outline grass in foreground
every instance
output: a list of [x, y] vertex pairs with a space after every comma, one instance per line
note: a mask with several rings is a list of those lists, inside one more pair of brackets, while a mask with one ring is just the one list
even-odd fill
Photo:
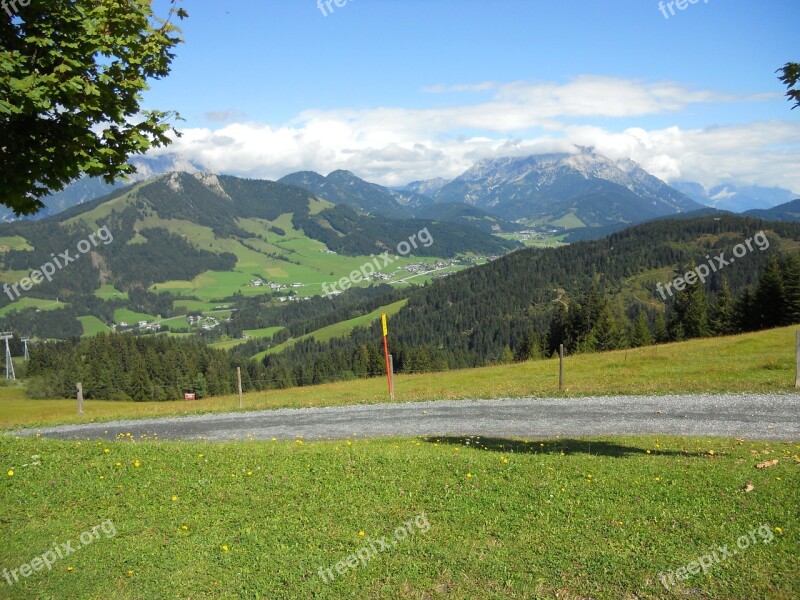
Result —
[[[10, 586], [0, 577], [2, 597], [113, 598], [683, 598], [796, 598], [800, 596], [799, 519], [800, 445], [665, 437], [523, 441], [452, 438], [325, 442], [247, 442], [219, 444], [130, 442], [64, 442], [41, 439], [16, 439], [0, 436], [0, 503], [4, 508], [0, 568], [15, 569], [58, 544], [73, 540], [74, 553]], [[659, 572], [675, 571], [723, 544], [737, 553], [665, 591], [658, 579]], [[387, 548], [337, 574], [336, 564], [385, 538]], [[80, 548], [79, 535], [108, 520], [112, 522], [93, 542]], [[765, 525], [774, 539], [759, 536], [739, 550], [737, 539]], [[422, 514], [403, 541], [396, 529]], [[757, 462], [778, 459], [774, 467], [755, 469]], [[325, 582], [318, 573], [332, 567], [333, 581]]]
[[[566, 358], [566, 396], [722, 392], [794, 392], [795, 366], [795, 326], [768, 331], [598, 354], [587, 354]], [[476, 369], [396, 376], [396, 402], [449, 399], [558, 396], [558, 361], [552, 359]], [[84, 418], [77, 418], [75, 400], [27, 400], [19, 387], [0, 389], [0, 427], [94, 421], [237, 410], [237, 396], [159, 403], [138, 403], [86, 401]], [[332, 383], [318, 386], [250, 393], [243, 398], [245, 409], [271, 409], [389, 402], [385, 377]]]

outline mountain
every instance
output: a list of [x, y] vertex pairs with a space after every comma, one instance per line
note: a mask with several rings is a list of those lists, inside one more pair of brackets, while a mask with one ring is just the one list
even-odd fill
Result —
[[[367, 182], [344, 170], [336, 170], [326, 177], [314, 172], [306, 171], [294, 173], [281, 178], [278, 183], [300, 187], [309, 191], [318, 197], [338, 205], [345, 204], [365, 212], [391, 218], [411, 218], [414, 212], [407, 206], [414, 203], [415, 194], [409, 192], [405, 194], [393, 191], [379, 185]], [[419, 198], [427, 203], [431, 200]]]
[[754, 186], [738, 186], [731, 184], [722, 184], [708, 189], [698, 183], [686, 182], [677, 182], [670, 184], [675, 188], [699, 203], [723, 210], [728, 210], [734, 212], [744, 212], [751, 209], [768, 209], [791, 201], [797, 198], [797, 194], [785, 189]]
[[429, 205], [418, 209], [415, 214], [418, 218], [450, 223], [458, 223], [476, 228], [487, 233], [509, 233], [523, 230], [522, 226], [506, 221], [473, 206], [463, 203], [443, 203]]
[[615, 162], [584, 147], [573, 154], [551, 154], [483, 160], [439, 190], [434, 197], [437, 202], [465, 202], [509, 220], [530, 219], [565, 225], [568, 229], [584, 226], [601, 226], [617, 223], [634, 223], [696, 209], [702, 206], [651, 175], [629, 160]]
[[[472, 260], [459, 260], [458, 255], [498, 256], [518, 247], [518, 243], [501, 239], [465, 225], [416, 219], [391, 220], [378, 215], [366, 215], [344, 205], [337, 206], [319, 199], [305, 189], [273, 182], [202, 173], [173, 173], [113, 191], [107, 196], [68, 208], [60, 214], [35, 221], [22, 220], [0, 225], [0, 272], [7, 285], [0, 296], [3, 326], [37, 337], [62, 339], [100, 328], [140, 321], [164, 321], [169, 329], [187, 332], [191, 323], [182, 317], [193, 311], [212, 311], [207, 316], [216, 318], [215, 305], [231, 305], [244, 296], [263, 296], [266, 303], [320, 295], [323, 282], [338, 281], [382, 253], [402, 255], [379, 265], [380, 280], [397, 284], [441, 270], [440, 275], [468, 267]], [[52, 273], [45, 279], [26, 285], [27, 276], [45, 264]], [[74, 259], [62, 264], [53, 260], [66, 252]], [[400, 243], [416, 239], [404, 252]]]
[[[63, 190], [51, 194], [41, 199], [46, 206], [41, 211], [34, 215], [22, 217], [24, 219], [37, 220], [57, 214], [69, 208], [107, 195], [114, 191], [137, 182], [144, 181], [166, 173], [175, 171], [198, 172], [202, 170], [202, 166], [175, 153], [168, 153], [157, 157], [139, 156], [131, 158], [129, 163], [136, 167], [136, 173], [128, 177], [128, 181], [120, 180], [110, 184], [98, 177], [82, 177], [66, 186]], [[18, 220], [11, 209], [0, 206], [0, 221], [7, 222]]]
[[755, 209], [744, 212], [745, 215], [772, 221], [779, 221], [800, 222], [800, 199], [796, 199], [791, 201], [774, 207], [769, 209]]
[[368, 255], [396, 249], [398, 244], [420, 231], [427, 230], [432, 242], [429, 246], [418, 246], [414, 251], [414, 256], [425, 256], [451, 258], [457, 255], [472, 252], [482, 255], [500, 255], [520, 247], [519, 243], [498, 238], [475, 228], [470, 224], [461, 224], [423, 219], [390, 219], [377, 215], [365, 215], [357, 212], [347, 205], [339, 205], [314, 214], [308, 213], [294, 216], [293, 221], [296, 228], [303, 230], [306, 235], [325, 244], [330, 249], [346, 255]]
[[435, 178], [433, 179], [417, 181], [410, 183], [405, 186], [406, 190], [419, 194], [432, 197], [447, 184], [451, 181], [443, 178]]

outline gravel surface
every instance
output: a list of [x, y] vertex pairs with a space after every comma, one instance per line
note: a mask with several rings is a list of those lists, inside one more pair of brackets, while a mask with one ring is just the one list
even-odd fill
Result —
[[778, 440], [800, 440], [800, 394], [701, 394], [697, 395], [593, 397], [580, 398], [512, 399], [445, 401], [245, 412], [74, 425], [16, 431], [14, 435], [36, 435], [64, 439], [115, 439], [117, 435], [130, 433], [133, 438], [157, 436], [158, 440], [194, 440], [219, 441], [242, 439], [293, 439], [300, 436], [306, 439], [341, 439], [349, 437], [367, 437], [465, 435], [526, 438], [661, 434]]

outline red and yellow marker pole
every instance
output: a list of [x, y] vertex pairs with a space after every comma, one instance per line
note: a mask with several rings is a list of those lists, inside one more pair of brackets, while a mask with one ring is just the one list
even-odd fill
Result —
[[387, 374], [387, 379], [390, 397], [393, 399], [393, 388], [392, 375], [388, 350], [388, 343], [387, 338], [388, 332], [387, 319], [386, 314], [382, 314], [381, 318], [383, 337], [383, 341], [385, 356], [385, 362]]

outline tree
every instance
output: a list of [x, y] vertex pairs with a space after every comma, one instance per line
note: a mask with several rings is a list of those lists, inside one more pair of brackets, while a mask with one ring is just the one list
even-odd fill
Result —
[[759, 281], [755, 294], [755, 301], [754, 305], [757, 317], [756, 327], [760, 329], [771, 328], [785, 324], [785, 297], [783, 279], [777, 259], [774, 255], [769, 257], [767, 266]]
[[783, 280], [785, 303], [785, 324], [793, 324], [800, 323], [800, 258], [796, 255], [787, 255], [784, 259], [781, 268]]
[[676, 295], [672, 307], [672, 314], [670, 322], [670, 328], [673, 338], [677, 341], [700, 337], [708, 337], [711, 333], [708, 322], [708, 310], [704, 288], [700, 283], [696, 285], [689, 285]]
[[101, 177], [109, 183], [136, 170], [128, 161], [129, 156], [171, 143], [168, 133], [180, 134], [167, 122], [178, 113], [141, 110], [142, 92], [148, 88], [147, 80], [162, 78], [169, 74], [175, 46], [180, 43], [179, 30], [170, 20], [175, 16], [182, 20], [189, 15], [176, 4], [181, 0], [170, 0], [171, 8], [165, 20], [157, 18], [152, 11], [151, 0], [124, 2], [117, 0], [52, 0], [47, 2], [34, 0], [25, 6], [20, 1], [16, 4], [18, 11], [0, 13], [0, 129], [0, 203], [9, 207], [18, 215], [35, 213], [44, 206], [40, 198], [53, 191], [58, 191], [83, 174]]
[[671, 338], [666, 323], [665, 317], [663, 313], [659, 312], [656, 317], [654, 325], [654, 337], [656, 343], [667, 343]]
[[715, 300], [709, 311], [709, 323], [711, 330], [714, 335], [727, 335], [735, 332], [735, 305], [728, 286], [727, 280], [723, 278], [722, 285], [716, 295]]
[[633, 328], [631, 336], [631, 346], [635, 348], [651, 345], [653, 342], [653, 335], [651, 332], [647, 316], [645, 311], [640, 311], [633, 325]]
[[788, 88], [786, 95], [795, 103], [792, 109], [800, 106], [800, 88], [795, 89], [800, 79], [800, 63], [787, 63], [782, 67], [776, 71], [782, 74], [778, 77]]

